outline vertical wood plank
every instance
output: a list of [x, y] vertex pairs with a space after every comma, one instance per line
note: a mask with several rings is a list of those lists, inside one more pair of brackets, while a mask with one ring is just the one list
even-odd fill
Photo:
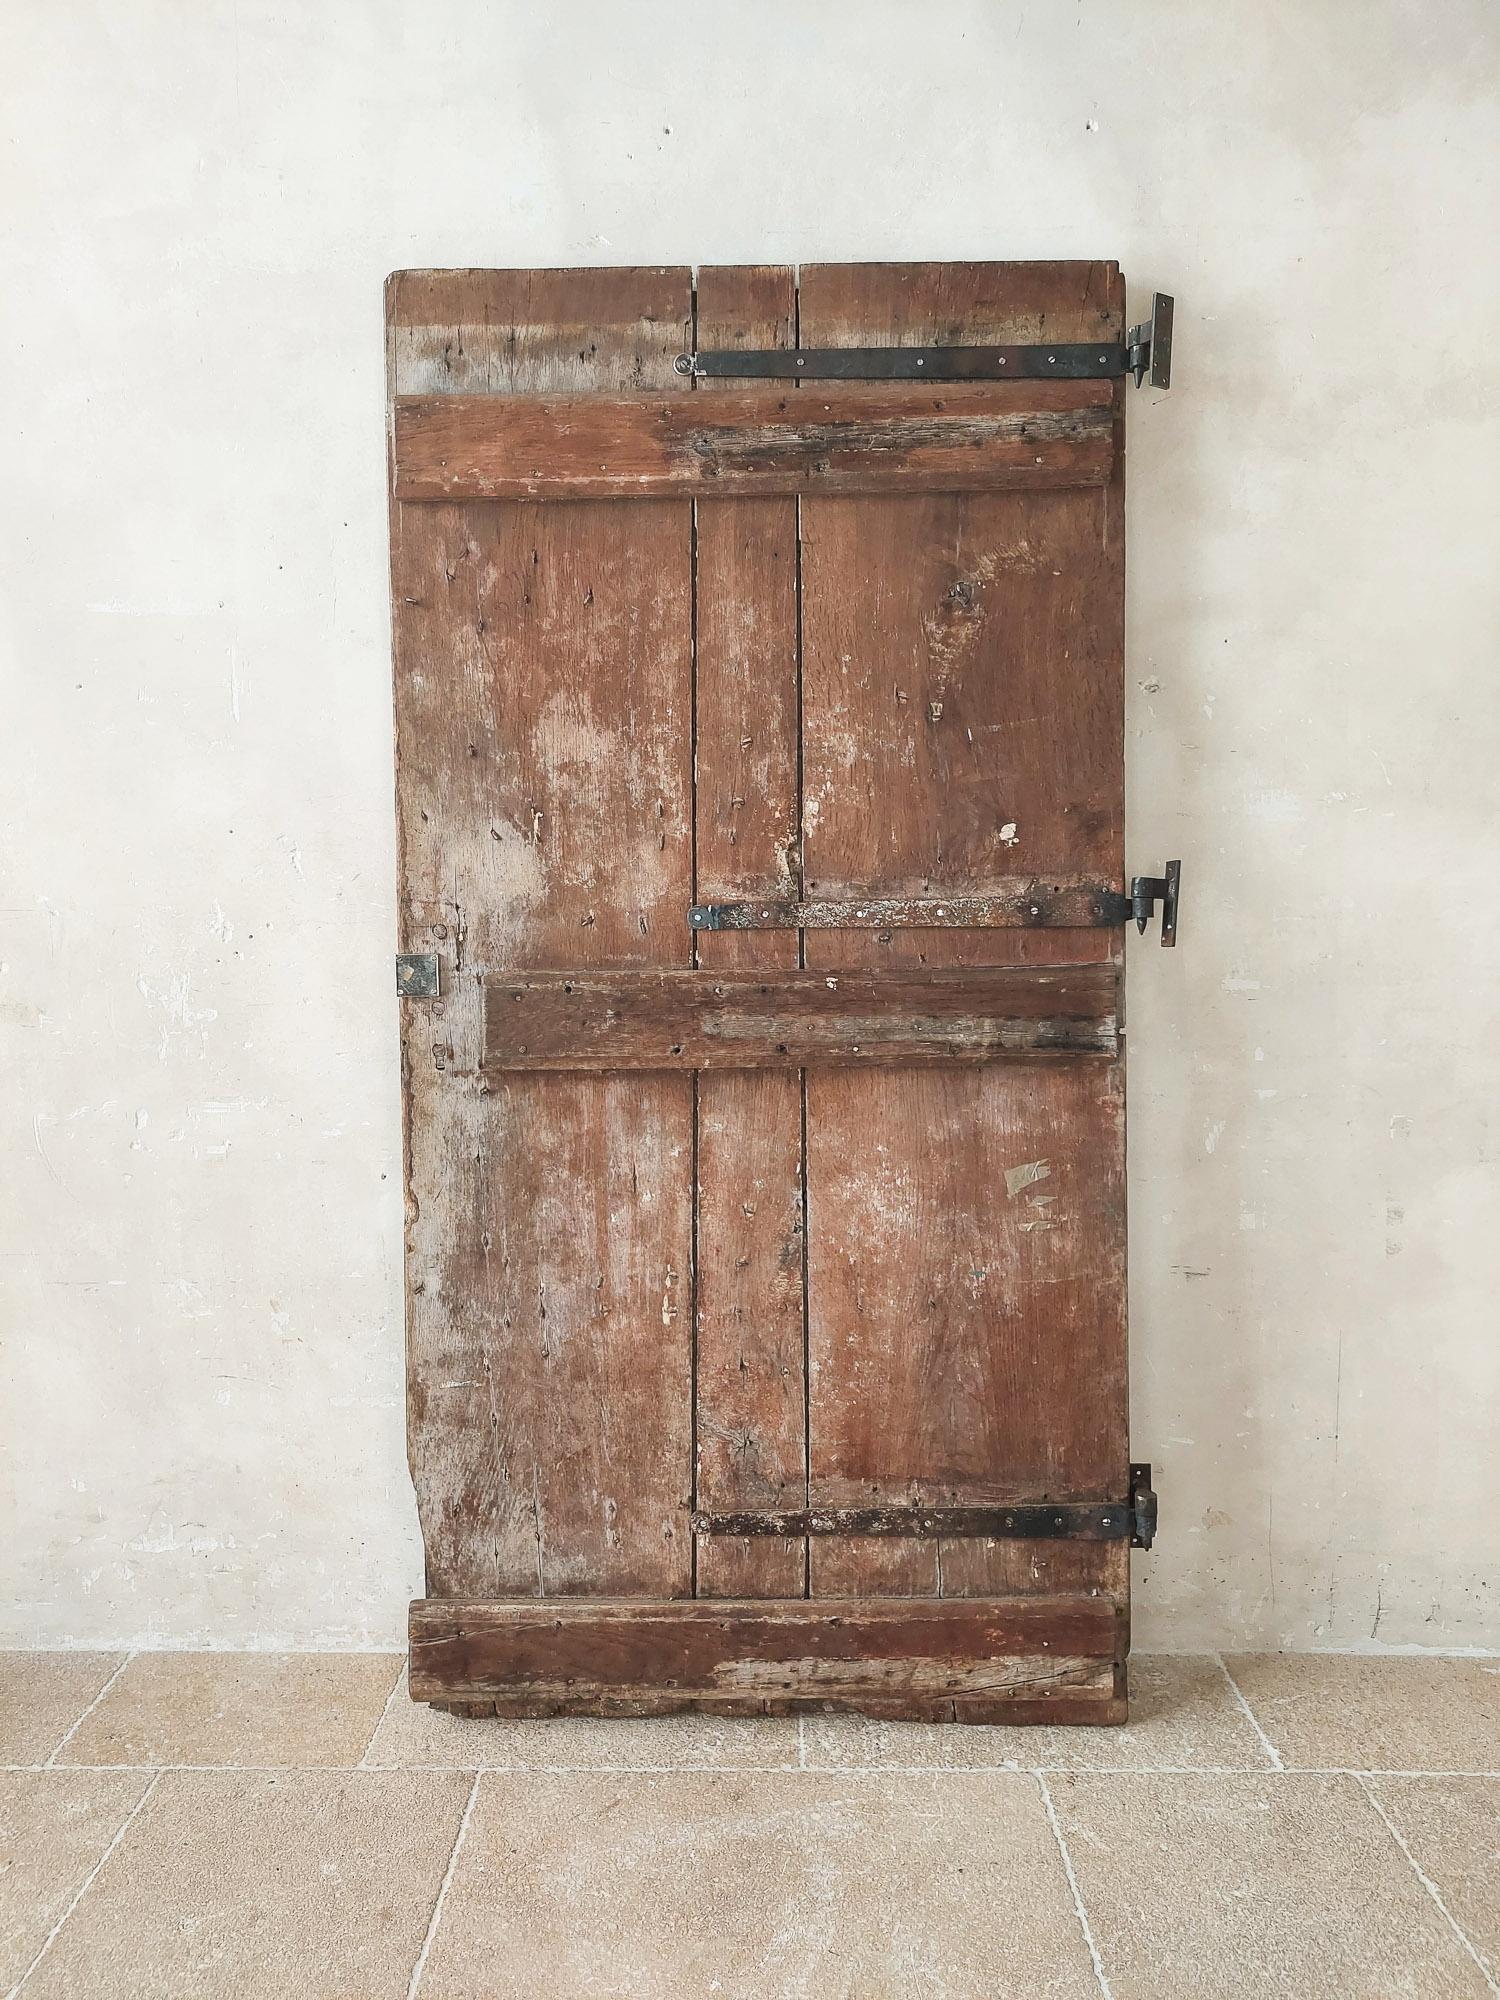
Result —
[[[1083, 1086], [1065, 1069], [1052, 1078], [811, 1075], [808, 1098], [813, 1502], [837, 1490], [883, 1501], [939, 1490], [967, 1498], [1010, 1471], [1110, 1490], [1126, 1456], [1119, 1072]], [[1123, 522], [1117, 487], [1090, 493], [809, 501], [803, 503], [804, 835], [808, 895], [982, 890], [987, 876], [1075, 866], [1118, 877], [1123, 865]], [[800, 339], [808, 345], [1085, 339], [1123, 326], [1123, 289], [1112, 265], [815, 266], [801, 273]], [[878, 1550], [850, 1543], [814, 1548], [814, 1594], [1050, 1588], [1047, 1567], [1013, 1545], [888, 1543]], [[1105, 933], [902, 933], [807, 937], [808, 963], [821, 966], [1089, 961], [1117, 948]], [[1122, 1554], [1102, 1550], [1088, 1586], [1124, 1590]]]
[[[798, 1075], [702, 1073], [698, 1080], [696, 1471], [698, 1504], [719, 1512], [805, 1504], [806, 1474], [801, 1082]], [[774, 499], [699, 501], [696, 513], [696, 900], [733, 900], [799, 885], [798, 812], [797, 502]], [[787, 266], [701, 269], [697, 287], [697, 341], [705, 347], [777, 347], [795, 345], [795, 277]], [[722, 1597], [800, 1596], [805, 1588], [806, 1542], [714, 1537], [697, 1545], [697, 1593]], [[741, 971], [797, 965], [796, 935], [711, 933], [695, 939], [702, 966]], [[714, 394], [722, 385], [699, 381], [694, 393]]]
[[[436, 950], [444, 962], [444, 998], [402, 1008], [407, 1125], [409, 1441], [432, 1594], [686, 1593], [690, 1590], [690, 1333], [692, 1081], [663, 1076], [482, 1078], [476, 974], [489, 967], [687, 964], [684, 907], [691, 894], [691, 537], [688, 505], [669, 501], [619, 509], [478, 504], [395, 508], [392, 526], [402, 950]], [[669, 387], [672, 357], [691, 340], [691, 281], [687, 271], [399, 273], [388, 291], [391, 394]]]

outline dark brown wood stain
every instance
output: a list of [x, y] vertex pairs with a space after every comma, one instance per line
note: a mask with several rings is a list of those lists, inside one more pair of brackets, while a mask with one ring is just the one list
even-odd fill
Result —
[[[402, 1002], [410, 1454], [427, 1560], [427, 1595], [412, 1608], [413, 1694], [469, 1713], [791, 1712], [812, 1705], [954, 1720], [1121, 1721], [1130, 1575], [1123, 1543], [943, 1536], [953, 1511], [1030, 1498], [1097, 1504], [1126, 1492], [1123, 1079], [1116, 1025], [1122, 935], [1087, 899], [1123, 883], [1123, 384], [1111, 382], [755, 387], [675, 376], [685, 349], [1119, 339], [1125, 295], [1113, 264], [786, 267], [399, 273], [387, 287], [401, 949], [442, 960], [442, 997]], [[693, 1535], [693, 1510], [728, 1517], [844, 1509], [933, 1528], [917, 1535]], [[692, 930], [694, 903], [744, 903], [811, 927]]]

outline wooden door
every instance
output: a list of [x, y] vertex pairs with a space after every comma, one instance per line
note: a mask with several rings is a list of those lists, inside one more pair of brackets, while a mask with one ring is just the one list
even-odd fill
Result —
[[426, 1549], [427, 1594], [412, 1607], [412, 1694], [483, 1713], [773, 1711], [813, 1704], [956, 1719], [1119, 1721], [1124, 1715], [1132, 1493], [1126, 1424], [1123, 1066], [1116, 1016], [1123, 934], [1123, 384], [1121, 378], [949, 382], [701, 377], [677, 361], [701, 353], [906, 348], [1124, 341], [1124, 282], [1112, 263], [397, 273], [388, 290], [411, 1463]]

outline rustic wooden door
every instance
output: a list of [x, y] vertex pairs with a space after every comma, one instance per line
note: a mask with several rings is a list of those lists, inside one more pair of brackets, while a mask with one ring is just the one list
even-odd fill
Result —
[[[1146, 1517], [1127, 1447], [1123, 1073], [1117, 998], [1127, 904], [1122, 847], [1123, 405], [1121, 370], [1046, 381], [1037, 370], [1117, 358], [1126, 339], [1123, 279], [1111, 263], [397, 273], [388, 287], [410, 1434], [428, 1591], [412, 1608], [413, 1695], [483, 1713], [770, 1711], [812, 1703], [954, 1719], [1117, 1721], [1124, 1716], [1130, 1540]], [[993, 348], [985, 380], [923, 380], [929, 350]], [[843, 379], [821, 350], [896, 348], [895, 379]]]

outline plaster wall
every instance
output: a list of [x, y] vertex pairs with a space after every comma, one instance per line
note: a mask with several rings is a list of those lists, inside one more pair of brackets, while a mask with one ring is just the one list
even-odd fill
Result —
[[2, 676], [0, 1643], [347, 1647], [398, 1643], [421, 1564], [404, 1458], [380, 280], [404, 265], [1117, 256], [1140, 307], [1155, 287], [1177, 294], [1176, 385], [1131, 402], [1129, 854], [1139, 869], [1184, 856], [1186, 899], [1179, 951], [1135, 950], [1130, 970], [1134, 1442], [1158, 1466], [1164, 1532], [1138, 1570], [1137, 1642], [1152, 1646], [1500, 1646], [1500, 1034], [1500, 729], [1496, 578], [1498, 15], [1480, 0], [1023, 6], [1013, 0], [722, 5], [491, 4], [453, 12], [389, 0], [146, 0], [132, 6], [14, 0], [0, 25], [4, 129], [0, 661]]

